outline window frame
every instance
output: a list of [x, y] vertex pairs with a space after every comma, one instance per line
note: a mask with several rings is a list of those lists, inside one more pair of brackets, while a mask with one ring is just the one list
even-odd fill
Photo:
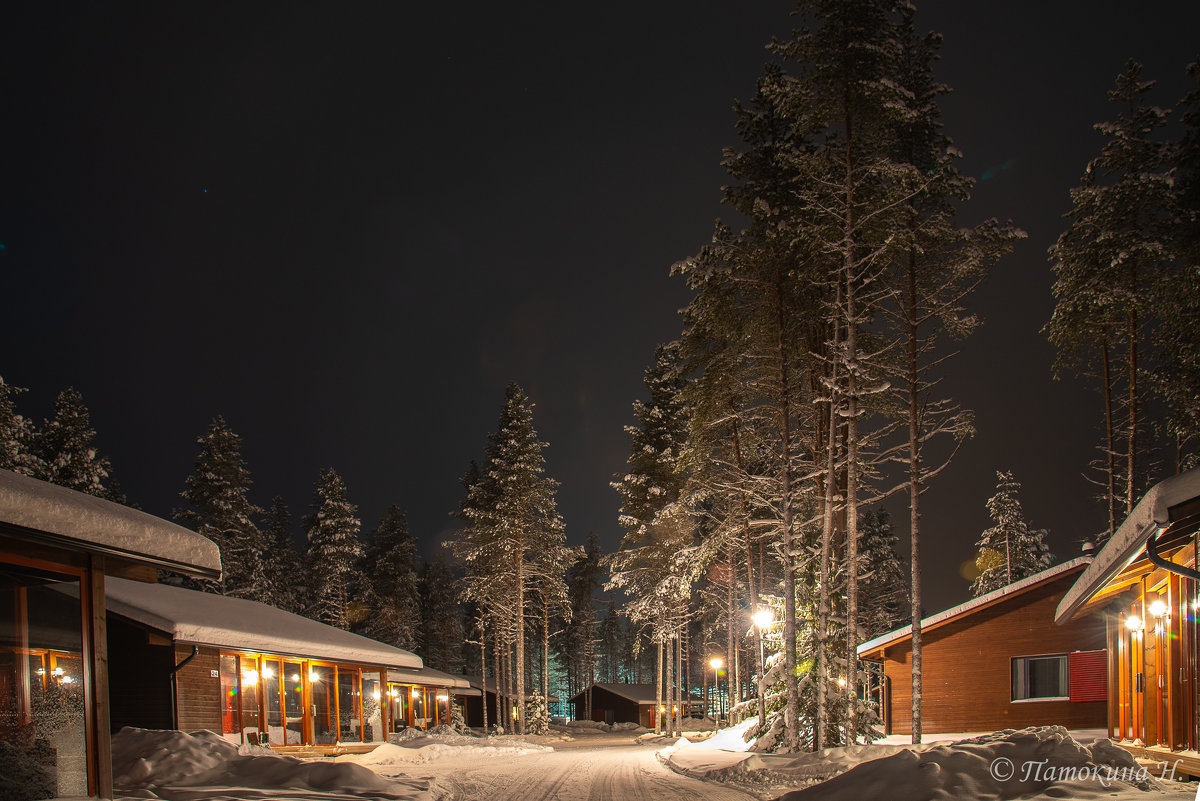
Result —
[[[1010, 703], [1015, 704], [1057, 702], [1070, 701], [1070, 661], [1068, 653], [1045, 653], [1010, 657], [1009, 683], [1010, 687]], [[1066, 688], [1066, 694], [1050, 696], [1033, 696], [1017, 697], [1018, 671], [1018, 664], [1023, 662], [1027, 666], [1034, 660], [1046, 660], [1055, 659], [1059, 660], [1061, 665], [1060, 682], [1059, 690]], [[1031, 692], [1029, 672], [1027, 668], [1023, 674], [1022, 690], [1026, 693]]]

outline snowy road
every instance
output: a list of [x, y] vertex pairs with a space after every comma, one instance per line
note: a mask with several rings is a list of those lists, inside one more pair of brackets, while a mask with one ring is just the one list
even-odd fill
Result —
[[754, 797], [733, 789], [676, 774], [660, 763], [654, 754], [661, 746], [625, 746], [594, 746], [565, 748], [554, 752], [499, 759], [465, 761], [445, 760], [425, 765], [379, 770], [382, 775], [431, 779], [455, 801], [707, 801], [748, 801]]

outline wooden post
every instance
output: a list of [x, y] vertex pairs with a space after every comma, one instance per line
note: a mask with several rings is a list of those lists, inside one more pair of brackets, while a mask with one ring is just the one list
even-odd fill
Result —
[[[95, 774], [94, 792], [102, 798], [113, 798], [113, 787], [108, 676], [104, 557], [99, 555], [91, 555], [89, 569], [83, 578], [85, 587], [81, 587], [81, 598], [84, 602], [83, 612], [86, 623], [84, 634], [85, 696], [85, 708], [89, 710], [85, 724], [91, 757], [89, 761], [89, 775], [94, 768]], [[89, 779], [89, 790], [93, 783]]]

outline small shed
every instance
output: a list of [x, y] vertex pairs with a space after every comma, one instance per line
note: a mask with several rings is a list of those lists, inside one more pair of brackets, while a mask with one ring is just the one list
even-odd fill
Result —
[[[626, 722], [640, 725], [647, 728], [655, 728], [656, 685], [651, 684], [596, 683], [591, 686], [591, 720], [609, 724]], [[587, 706], [586, 689], [570, 698], [576, 719], [588, 719], [586, 713]], [[691, 712], [702, 712], [703, 700], [693, 697], [685, 706], [681, 716], [686, 716]], [[666, 713], [665, 705], [671, 702], [664, 697], [662, 701], [662, 712]]]
[[[499, 721], [496, 681], [492, 678], [487, 679], [486, 683], [479, 677], [462, 676], [469, 682], [472, 692], [459, 699], [463, 709], [464, 720], [469, 727], [483, 727], [483, 706], [487, 704], [487, 723], [489, 727], [494, 726]], [[550, 694], [546, 700], [548, 709], [549, 705], [561, 701], [557, 695]], [[513, 710], [509, 710], [507, 722], [502, 722], [506, 729], [510, 727]], [[540, 692], [539, 686], [532, 689], [527, 687], [527, 696], [536, 691]]]
[[[1105, 632], [1102, 620], [1082, 619], [1064, 627], [1054, 626], [1054, 612], [1061, 600], [1092, 559], [1082, 556], [922, 620], [922, 733], [972, 732], [1055, 724], [1077, 729], [1103, 727], [1105, 719]], [[912, 731], [912, 631], [910, 625], [859, 645], [860, 659], [882, 663], [884, 680], [874, 691], [886, 734], [906, 734]]]
[[424, 667], [420, 656], [262, 603], [159, 584], [149, 584], [113, 579], [107, 585], [112, 685], [112, 724], [150, 728], [211, 729], [234, 742], [267, 745], [282, 751], [294, 748], [329, 750], [381, 742], [404, 728], [426, 729], [448, 721], [451, 695], [472, 693], [467, 679]]
[[33, 761], [49, 786], [37, 788], [54, 796], [112, 796], [110, 717], [110, 653], [107, 633], [106, 584], [123, 580], [154, 581], [158, 567], [211, 580], [221, 577], [218, 546], [196, 533], [135, 509], [0, 469], [0, 741], [9, 746], [9, 759]]

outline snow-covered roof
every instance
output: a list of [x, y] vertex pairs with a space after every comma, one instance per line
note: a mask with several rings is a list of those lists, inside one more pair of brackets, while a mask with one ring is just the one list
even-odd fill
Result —
[[[651, 684], [601, 683], [594, 683], [592, 687], [603, 689], [613, 694], [638, 704], [648, 704], [652, 705], [656, 703], [656, 686]], [[585, 691], [581, 691], [572, 697], [572, 701], [582, 697]], [[692, 700], [700, 697], [693, 693]]]
[[170, 635], [175, 641], [253, 651], [383, 666], [389, 668], [423, 668], [422, 658], [414, 654], [259, 602], [200, 592], [169, 585], [139, 582], [109, 577], [105, 582], [107, 610]]
[[[1060, 564], [936, 614], [922, 619], [921, 626], [923, 631], [966, 614], [997, 601], [1023, 592], [1046, 581], [1057, 577], [1088, 564], [1093, 557], [1082, 556]], [[912, 635], [912, 624], [875, 638], [859, 645], [856, 652], [861, 655], [908, 638]]]
[[1123, 570], [1138, 557], [1151, 535], [1169, 524], [1171, 508], [1200, 496], [1200, 469], [1195, 469], [1169, 478], [1153, 486], [1143, 497], [1094, 559], [1089, 567], [1066, 594], [1056, 610], [1055, 621], [1060, 625], [1071, 619], [1080, 608], [1114, 576]]
[[470, 681], [465, 676], [450, 674], [427, 667], [419, 668], [405, 668], [388, 671], [388, 681], [410, 681], [415, 684], [458, 689], [473, 689]]
[[129, 507], [12, 472], [0, 469], [0, 522], [26, 530], [43, 542], [138, 560], [190, 574], [212, 577], [219, 577], [221, 568], [219, 551], [217, 545], [193, 531]]

